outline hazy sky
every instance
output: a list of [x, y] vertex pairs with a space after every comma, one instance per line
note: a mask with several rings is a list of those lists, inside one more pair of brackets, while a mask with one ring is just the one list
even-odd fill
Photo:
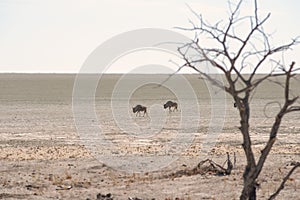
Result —
[[[73, 0], [0, 0], [0, 72], [78, 72], [81, 66], [90, 53], [103, 42], [115, 35], [128, 31], [141, 28], [161, 28], [178, 31], [172, 27], [178, 26], [189, 27], [188, 20], [192, 16], [186, 4], [192, 7], [196, 12], [200, 13], [211, 22], [221, 19], [226, 19], [228, 5], [226, 0], [112, 0], [83, 0], [79, 1]], [[263, 15], [271, 11], [271, 17], [266, 28], [268, 32], [273, 33], [273, 39], [277, 42], [286, 42], [290, 39], [300, 35], [300, 0], [261, 0], [259, 3], [260, 11]], [[295, 50], [286, 54], [286, 62], [290, 63], [291, 58], [300, 65], [300, 46], [293, 49]], [[252, 11], [251, 0], [246, 0], [246, 6], [249, 5], [249, 11]]]

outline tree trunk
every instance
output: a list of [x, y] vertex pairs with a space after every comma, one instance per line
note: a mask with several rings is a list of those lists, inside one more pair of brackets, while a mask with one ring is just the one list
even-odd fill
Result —
[[254, 180], [251, 184], [247, 183], [251, 181], [248, 179], [244, 179], [244, 187], [242, 193], [240, 197], [240, 200], [256, 200], [256, 183]]
[[249, 98], [249, 93], [246, 93], [245, 97], [242, 102], [242, 104], [239, 108], [241, 120], [241, 125], [240, 130], [243, 136], [243, 148], [246, 155], [247, 161], [247, 163], [243, 177], [244, 181], [244, 187], [242, 193], [240, 197], [241, 200], [256, 200], [256, 177], [255, 179], [256, 164], [253, 151], [252, 151], [250, 134], [249, 131], [249, 119], [250, 115]]
[[256, 185], [255, 185], [251, 187], [249, 196], [249, 200], [256, 200]]

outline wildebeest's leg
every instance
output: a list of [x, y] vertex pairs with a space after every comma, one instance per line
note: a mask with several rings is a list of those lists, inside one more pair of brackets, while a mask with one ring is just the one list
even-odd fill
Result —
[[147, 114], [147, 110], [146, 106], [143, 110], [143, 116], [144, 118], [145, 114], [149, 115]]

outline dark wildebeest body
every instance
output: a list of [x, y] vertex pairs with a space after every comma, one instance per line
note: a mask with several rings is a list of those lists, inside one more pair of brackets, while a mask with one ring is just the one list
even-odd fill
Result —
[[147, 108], [145, 106], [139, 105], [135, 105], [137, 106], [133, 107], [133, 113], [136, 113], [136, 117], [139, 113], [140, 116], [140, 112], [144, 112], [143, 117], [146, 113], [147, 115]]
[[169, 108], [170, 113], [172, 111], [171, 109], [173, 106], [173, 111], [178, 110], [177, 107], [178, 109], [178, 104], [176, 102], [168, 101], [164, 104], [164, 109]]

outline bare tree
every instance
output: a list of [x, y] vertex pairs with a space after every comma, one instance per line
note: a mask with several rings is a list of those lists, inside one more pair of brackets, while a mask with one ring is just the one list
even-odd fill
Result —
[[[194, 69], [206, 79], [216, 86], [224, 90], [231, 95], [239, 112], [240, 122], [240, 131], [243, 137], [243, 141], [242, 145], [246, 159], [246, 165], [243, 176], [243, 189], [241, 193], [240, 199], [248, 199], [252, 200], [256, 199], [256, 195], [257, 179], [275, 142], [282, 119], [287, 114], [296, 111], [300, 111], [300, 106], [295, 106], [299, 96], [293, 97], [290, 93], [290, 83], [296, 70], [294, 61], [288, 66], [284, 66], [284, 63], [272, 60], [273, 56], [281, 52], [285, 52], [295, 45], [299, 43], [298, 38], [293, 39], [289, 42], [285, 44], [277, 46], [272, 46], [270, 36], [265, 31], [263, 26], [270, 17], [270, 13], [261, 18], [258, 13], [257, 1], [253, 0], [254, 4], [253, 14], [250, 16], [240, 16], [241, 7], [244, 1], [240, 0], [236, 4], [232, 2], [228, 3], [230, 11], [228, 21], [221, 21], [212, 25], [207, 22], [199, 15], [191, 9], [192, 13], [198, 18], [196, 23], [190, 21], [192, 28], [179, 28], [188, 31], [192, 31], [196, 34], [194, 39], [178, 48], [178, 51], [184, 60], [184, 64], [178, 68], [188, 67]], [[252, 148], [249, 119], [250, 115], [250, 100], [256, 88], [265, 81], [276, 76], [285, 76], [284, 91], [284, 104], [276, 116], [269, 135], [269, 138], [257, 160]], [[226, 80], [224, 85], [214, 78], [203, 69], [204, 63], [208, 63], [213, 67], [224, 74]], [[270, 197], [271, 200], [278, 194], [283, 187], [286, 180], [297, 167], [299, 167], [299, 163], [297, 163], [285, 178], [277, 192]], [[257, 76], [258, 71], [266, 65], [272, 66], [269, 73], [262, 76]], [[202, 41], [210, 41], [209, 44], [204, 45]], [[245, 76], [244, 72], [251, 73]]]

